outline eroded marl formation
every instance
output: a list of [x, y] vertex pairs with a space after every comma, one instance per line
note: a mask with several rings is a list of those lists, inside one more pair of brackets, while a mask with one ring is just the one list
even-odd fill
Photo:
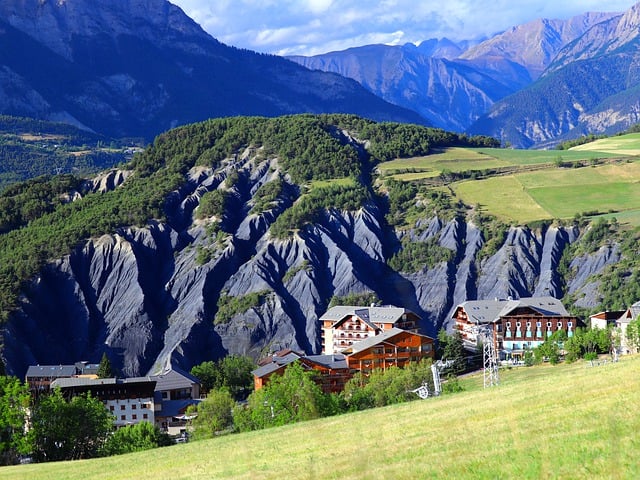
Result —
[[[273, 209], [258, 215], [249, 213], [257, 187], [277, 177], [277, 162], [246, 155], [233, 165], [219, 170], [193, 169], [188, 185], [173, 194], [168, 223], [157, 223], [144, 228], [129, 228], [90, 241], [71, 255], [49, 264], [24, 292], [19, 310], [6, 328], [4, 355], [8, 371], [22, 376], [29, 364], [58, 364], [83, 360], [97, 361], [106, 349], [125, 376], [152, 372], [171, 362], [188, 369], [194, 364], [229, 353], [247, 354], [256, 357], [266, 352], [288, 347], [316, 353], [320, 351], [320, 327], [318, 320], [333, 296], [373, 290], [385, 304], [401, 305], [417, 312], [423, 318], [422, 331], [434, 337], [440, 327], [447, 327], [454, 307], [467, 299], [540, 295], [561, 296], [563, 280], [556, 270], [566, 246], [580, 239], [577, 228], [550, 227], [541, 232], [522, 227], [511, 227], [501, 248], [492, 256], [482, 257], [483, 237], [479, 226], [457, 219], [446, 221], [436, 217], [422, 219], [413, 231], [402, 232], [416, 242], [436, 238], [440, 246], [453, 250], [455, 259], [415, 273], [395, 272], [385, 263], [398, 244], [400, 233], [392, 233], [384, 222], [384, 213], [373, 203], [356, 212], [328, 211], [319, 223], [310, 225], [286, 240], [273, 239], [267, 231], [278, 215], [292, 204], [293, 184]], [[616, 245], [573, 259], [570, 267], [575, 274], [567, 283], [569, 293], [576, 294], [582, 307], [599, 303], [592, 276], [621, 257]], [[224, 186], [230, 168], [238, 168], [240, 180], [230, 191], [234, 207], [221, 221], [229, 234], [223, 239], [215, 239], [207, 230], [208, 220], [194, 220], [194, 211], [204, 193]], [[264, 303], [234, 316], [228, 323], [213, 324], [220, 295], [238, 296], [267, 291]], [[210, 249], [210, 259], [203, 263], [197, 258], [201, 249]]]

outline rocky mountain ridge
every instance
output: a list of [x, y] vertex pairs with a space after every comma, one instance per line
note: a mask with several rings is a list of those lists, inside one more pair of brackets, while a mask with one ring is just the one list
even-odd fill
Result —
[[636, 4], [626, 12], [597, 24], [560, 50], [540, 79], [528, 87], [498, 102], [469, 129], [469, 133], [481, 133], [496, 136], [518, 147], [549, 147], [564, 139], [577, 137], [587, 134], [614, 134], [639, 122], [640, 93], [637, 86], [640, 79], [638, 66], [640, 11], [640, 4]]
[[418, 47], [411, 44], [400, 46], [371, 45], [309, 57], [295, 56], [290, 59], [311, 69], [334, 72], [355, 80], [377, 95], [392, 103], [415, 110], [437, 127], [463, 132], [491, 108], [494, 103], [528, 86], [539, 77], [552, 62], [561, 49], [596, 25], [616, 17], [613, 13], [586, 13], [566, 20], [540, 19], [517, 26], [475, 45], [463, 42], [459, 45], [445, 39], [424, 41]]

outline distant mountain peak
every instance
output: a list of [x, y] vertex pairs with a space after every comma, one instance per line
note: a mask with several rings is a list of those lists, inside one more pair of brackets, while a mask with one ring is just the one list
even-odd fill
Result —
[[297, 113], [353, 113], [373, 119], [425, 123], [418, 113], [385, 102], [351, 80], [332, 74], [310, 71], [280, 57], [228, 47], [212, 37], [178, 7], [165, 0], [1, 0], [0, 5], [0, 113], [48, 120], [61, 119], [108, 136], [119, 137], [143, 137], [149, 140], [168, 128], [214, 117], [244, 115], [274, 116]]
[[210, 37], [198, 24], [185, 15], [181, 9], [165, 0], [124, 0], [116, 2], [112, 0], [3, 0], [0, 4], [0, 17], [12, 26], [47, 46], [55, 52], [68, 60], [73, 60], [73, 39], [77, 36], [85, 37], [104, 36], [112, 38], [125, 34], [137, 36], [160, 43], [170, 42], [180, 35], [198, 38]]
[[527, 68], [533, 80], [537, 79], [565, 45], [581, 35], [594, 25], [618, 15], [614, 13], [596, 13], [590, 12], [564, 20], [557, 20], [541, 18], [513, 27], [502, 33], [469, 49], [461, 55], [462, 59], [473, 61], [485, 58], [498, 57], [515, 62]]

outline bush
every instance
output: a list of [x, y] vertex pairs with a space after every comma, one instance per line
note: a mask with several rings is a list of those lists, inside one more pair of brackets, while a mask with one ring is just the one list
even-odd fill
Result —
[[220, 324], [227, 323], [236, 315], [245, 312], [250, 309], [260, 306], [265, 301], [266, 297], [270, 292], [266, 290], [265, 291], [253, 292], [246, 295], [234, 297], [223, 294], [222, 293], [217, 303], [218, 309], [214, 319], [214, 324]]
[[119, 428], [109, 437], [104, 446], [101, 453], [106, 456], [128, 453], [156, 448], [173, 444], [171, 437], [166, 433], [161, 431], [158, 427], [148, 422], [144, 421], [133, 425], [129, 425]]

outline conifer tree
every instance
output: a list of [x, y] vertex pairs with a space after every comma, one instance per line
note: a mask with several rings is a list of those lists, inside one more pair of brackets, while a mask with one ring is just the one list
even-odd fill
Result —
[[98, 368], [97, 373], [98, 378], [110, 378], [114, 376], [114, 373], [110, 361], [107, 356], [106, 352], [104, 352], [102, 357]]

